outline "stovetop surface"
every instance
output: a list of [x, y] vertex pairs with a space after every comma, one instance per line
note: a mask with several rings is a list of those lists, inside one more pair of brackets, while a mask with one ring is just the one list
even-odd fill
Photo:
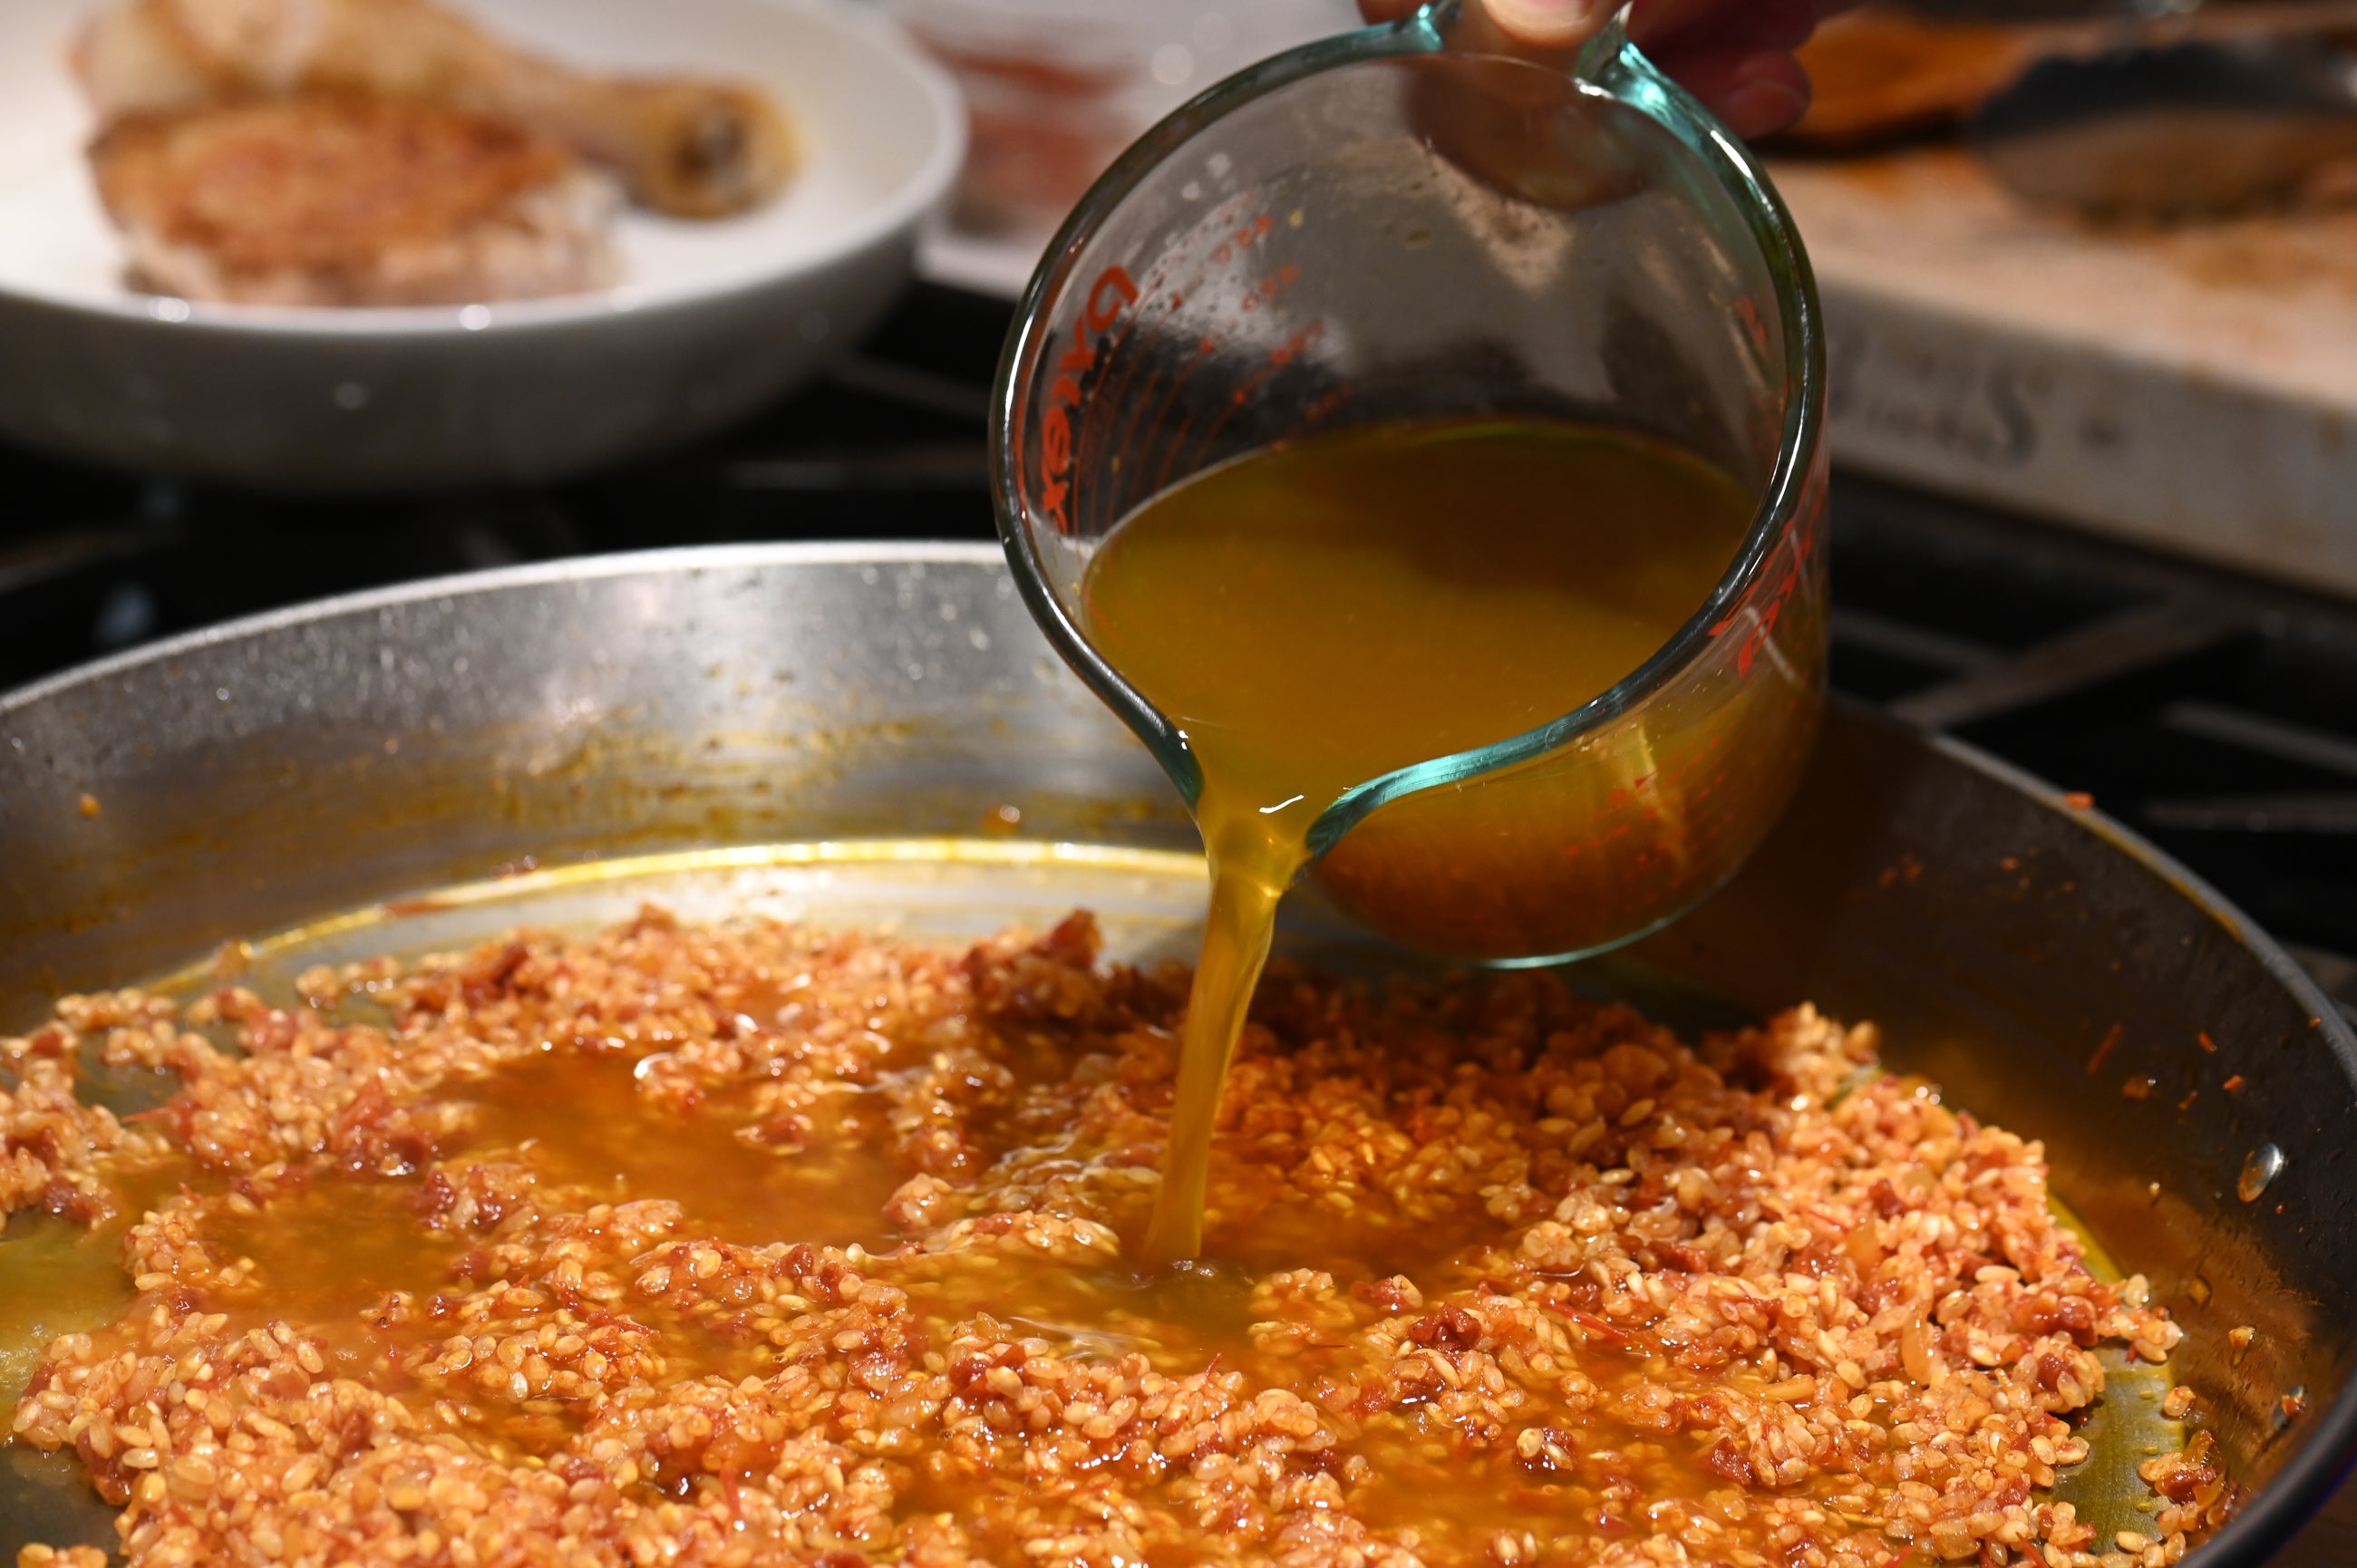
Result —
[[[1833, 492], [1835, 686], [1959, 736], [2097, 803], [2176, 854], [2290, 946], [2347, 1004], [2357, 1004], [2357, 607], [1841, 473]], [[854, 358], [739, 429], [685, 452], [562, 486], [388, 500], [286, 499], [81, 468], [0, 445], [0, 689], [159, 637], [334, 593], [514, 563], [660, 546], [775, 540], [992, 538], [984, 440], [986, 384], [1008, 319], [1002, 302], [920, 285]]]

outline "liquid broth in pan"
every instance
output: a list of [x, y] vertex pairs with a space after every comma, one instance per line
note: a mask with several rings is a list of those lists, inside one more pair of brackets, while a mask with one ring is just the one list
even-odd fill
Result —
[[[1754, 499], [1721, 472], [1676, 448], [1620, 431], [1537, 420], [1467, 420], [1361, 427], [1291, 442], [1203, 473], [1151, 499], [1110, 533], [1087, 571], [1082, 603], [1087, 633], [1107, 660], [1185, 734], [1204, 780], [1196, 810], [1215, 879], [1192, 998], [1163, 1195], [1147, 1247], [1159, 1262], [1192, 1256], [1200, 1244], [1205, 1166], [1221, 1085], [1270, 943], [1278, 899], [1308, 859], [1311, 824], [1346, 789], [1410, 764], [1492, 744], [1558, 719], [1629, 676], [1694, 616], [1729, 565], [1754, 513]], [[1551, 788], [1418, 797], [1413, 828], [1371, 855], [1346, 836], [1332, 865], [1335, 892], [1371, 925], [1439, 950], [1521, 956], [1582, 945], [1537, 934], [1520, 921], [1553, 903], [1577, 904], [1578, 927], [1627, 932], [1657, 897], [1658, 835], [1578, 842], [1584, 809], [1634, 779], [1685, 778], [1723, 740], [1724, 718], [1706, 725], [1631, 734], [1623, 753], [1585, 759]], [[1518, 865], [1534, 843], [1550, 863], [1534, 882]], [[1561, 880], [1567, 852], [1587, 856], [1571, 883]], [[1779, 736], [1797, 748], [1808, 732], [1798, 724]]]
[[[21, 1208], [0, 1236], [0, 1308], [1, 1395], [34, 1384], [0, 1464], [0, 1547], [122, 1540], [135, 1568], [231, 1559], [244, 1541], [468, 1540], [479, 1554], [615, 1563], [636, 1542], [691, 1540], [858, 1563], [1020, 1563], [1039, 1539], [1082, 1540], [1089, 1560], [1239, 1565], [1331, 1538], [1440, 1568], [1583, 1568], [1701, 1540], [1695, 1561], [1875, 1567], [1967, 1556], [1996, 1530], [2029, 1530], [2053, 1568], [2097, 1568], [2117, 1529], [2164, 1534], [2216, 1522], [2223, 1482], [2176, 1427], [2160, 1357], [2177, 1336], [2047, 1209], [2040, 1150], [1943, 1106], [1933, 1085], [1874, 1072], [1871, 1038], [1803, 1010], [1691, 1051], [1632, 1014], [1509, 977], [1405, 980], [1379, 996], [1300, 972], [1243, 1057], [1259, 1122], [1222, 1128], [1211, 1266], [1140, 1273], [1114, 1245], [1147, 1222], [1142, 1135], [1162, 1118], [1178, 987], [1098, 960], [1158, 952], [1200, 896], [1189, 858], [1121, 851], [1095, 865], [998, 840], [779, 846], [759, 871], [738, 850], [533, 872], [264, 940], [237, 991], [202, 971], [178, 995], [76, 1004], [92, 1062], [102, 1040], [171, 1098], [119, 1127], [67, 1104], [58, 1059], [24, 1050], [33, 1115], [95, 1136], [25, 1142], [99, 1208], [80, 1218]], [[1131, 914], [981, 939], [991, 924], [1109, 894]], [[862, 933], [857, 918], [924, 907], [961, 911], [917, 942]], [[777, 924], [748, 909], [809, 896], [828, 924]], [[2072, 1340], [2061, 1295], [2093, 1311], [2101, 1347]], [[648, 908], [664, 899], [737, 915], [705, 924]], [[1911, 1477], [1941, 1477], [1935, 1520]], [[1771, 1427], [1796, 1445], [1754, 1462]]]

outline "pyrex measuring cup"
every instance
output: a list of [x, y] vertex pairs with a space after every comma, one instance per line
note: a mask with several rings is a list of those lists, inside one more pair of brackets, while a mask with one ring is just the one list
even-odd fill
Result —
[[1788, 215], [1745, 149], [1610, 27], [1569, 70], [1449, 48], [1458, 6], [1446, 0], [1407, 20], [1304, 47], [1228, 80], [1166, 119], [1120, 158], [1073, 212], [1033, 280], [1003, 359], [995, 403], [994, 488], [1003, 536], [1031, 607], [1066, 659], [1154, 751], [1191, 806], [1202, 778], [1182, 732], [1109, 665], [1082, 630], [1082, 582], [1095, 545], [1145, 500], [1200, 470], [1307, 432], [1451, 414], [1566, 416], [1668, 440], [1710, 461], [1761, 498], [1756, 518], [1723, 579], [1673, 639], [1620, 683], [1540, 728], [1368, 779], [1327, 805], [1310, 834], [1315, 873], [1344, 908], [1375, 929], [1431, 952], [1492, 961], [1538, 961], [1600, 951], [1663, 925], [1731, 875], [1772, 823], [1799, 777], [1822, 708], [1824, 654], [1823, 351], [1814, 288]]

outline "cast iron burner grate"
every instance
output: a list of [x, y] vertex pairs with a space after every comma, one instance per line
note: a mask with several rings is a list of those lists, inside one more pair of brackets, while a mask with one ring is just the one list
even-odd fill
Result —
[[[1843, 474], [1834, 488], [1835, 686], [1963, 736], [2066, 789], [2083, 791], [2175, 853], [2287, 942], [2355, 1015], [2357, 1008], [2357, 607]], [[986, 381], [1008, 318], [1003, 303], [920, 286], [866, 346], [823, 381], [733, 433], [688, 452], [566, 486], [387, 501], [292, 501], [84, 470], [0, 446], [0, 688], [161, 636], [321, 596], [456, 571], [652, 546], [764, 540], [991, 537], [983, 436]]]

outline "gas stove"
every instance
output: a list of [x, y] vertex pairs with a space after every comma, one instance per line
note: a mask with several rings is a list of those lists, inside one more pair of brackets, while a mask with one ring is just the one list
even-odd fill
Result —
[[[1852, 475], [1837, 475], [1833, 494], [1835, 687], [1968, 740], [2098, 804], [2169, 848], [2287, 943], [2349, 1007], [2357, 1008], [2357, 607]], [[148, 640], [307, 599], [450, 572], [654, 546], [773, 540], [992, 537], [985, 450], [986, 385], [1008, 317], [999, 300], [919, 285], [875, 336], [822, 381], [729, 435], [681, 454], [557, 487], [388, 500], [286, 499], [84, 469], [0, 445], [0, 689]]]
[[[2169, 848], [2285, 941], [2348, 1006], [2357, 1006], [2357, 607], [1851, 475], [1837, 475], [1833, 495], [1835, 686], [1970, 741], [2098, 804]], [[151, 639], [306, 599], [449, 572], [654, 546], [772, 540], [991, 537], [984, 444], [986, 385], [1008, 317], [1000, 301], [935, 286], [918, 286], [874, 337], [823, 380], [727, 435], [681, 454], [562, 486], [391, 500], [284, 499], [74, 467], [0, 445], [0, 689]]]
[[[1835, 689], [1971, 741], [2099, 805], [2169, 848], [2285, 941], [2347, 1005], [2357, 1011], [2357, 607], [1851, 475], [1837, 475], [1832, 504]], [[285, 499], [80, 468], [0, 445], [0, 484], [14, 499], [0, 517], [0, 688], [170, 634], [326, 595], [514, 563], [660, 546], [771, 540], [992, 537], [984, 439], [987, 381], [1008, 317], [998, 300], [920, 285], [870, 340], [814, 385], [726, 436], [668, 457], [556, 487], [385, 500]]]

